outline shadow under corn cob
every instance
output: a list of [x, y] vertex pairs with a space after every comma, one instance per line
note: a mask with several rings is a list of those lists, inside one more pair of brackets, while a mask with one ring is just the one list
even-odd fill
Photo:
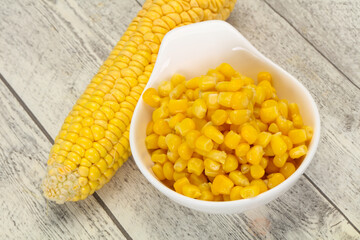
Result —
[[100, 68], [65, 120], [52, 148], [48, 160], [48, 172], [42, 184], [42, 188], [45, 197], [58, 203], [63, 203], [67, 201], [77, 201], [85, 198], [92, 194], [110, 180], [121, 165], [127, 160], [131, 153], [129, 143], [129, 131], [132, 115], [137, 102], [151, 74], [162, 39], [167, 32], [177, 27], [197, 22], [216, 19], [225, 20], [230, 14], [237, 0], [147, 0], [108, 58]]

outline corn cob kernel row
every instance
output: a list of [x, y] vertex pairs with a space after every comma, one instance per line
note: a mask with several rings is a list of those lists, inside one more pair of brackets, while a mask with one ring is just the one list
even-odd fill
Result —
[[129, 139], [129, 128], [134, 108], [150, 76], [155, 63], [160, 44], [165, 34], [173, 28], [205, 20], [220, 19], [226, 19], [235, 5], [235, 0], [156, 0], [154, 1], [147, 1], [113, 51], [95, 76], [66, 119], [60, 131], [50, 152], [48, 163], [48, 173], [43, 182], [42, 187], [45, 197], [58, 203], [83, 199], [92, 194], [110, 180], [117, 170], [130, 156]]

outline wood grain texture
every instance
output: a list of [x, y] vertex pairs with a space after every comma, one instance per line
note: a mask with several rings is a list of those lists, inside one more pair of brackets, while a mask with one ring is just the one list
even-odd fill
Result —
[[[93, 75], [140, 7], [135, 1], [123, 1], [95, 2], [89, 3], [82, 1], [75, 4], [71, 1], [41, 2], [32, 3], [28, 1], [20, 3], [8, 2], [6, 9], [0, 9], [0, 15], [4, 20], [0, 22], [0, 33], [13, 38], [0, 38], [0, 70], [52, 137], [56, 135], [64, 118]], [[258, 238], [271, 239], [285, 238], [290, 239], [318, 238], [355, 239], [360, 236], [356, 231], [334, 206], [330, 204], [306, 178], [302, 178], [292, 189], [279, 199], [259, 209], [242, 214], [230, 216], [204, 214], [192, 211], [171, 202], [154, 189], [141, 174], [133, 161], [129, 160], [119, 171], [112, 181], [98, 192], [99, 195], [133, 239], [208, 239], [254, 239]], [[261, 51], [297, 77], [310, 89], [319, 104], [322, 116], [329, 117], [334, 121], [325, 124], [319, 152], [307, 172], [311, 178], [336, 204], [353, 221], [357, 224], [358, 206], [347, 204], [357, 200], [352, 191], [358, 191], [358, 187], [349, 180], [356, 177], [359, 161], [355, 159], [359, 152], [350, 153], [349, 149], [354, 147], [358, 137], [357, 133], [350, 133], [342, 138], [349, 139], [347, 143], [342, 143], [333, 136], [343, 131], [336, 126], [342, 123], [344, 117], [339, 115], [348, 112], [348, 108], [343, 109], [342, 105], [352, 106], [359, 102], [356, 97], [357, 91], [349, 84], [339, 84], [345, 79], [287, 24], [264, 3], [260, 1], [239, 1], [229, 21], [238, 29]], [[348, 166], [342, 166], [333, 154], [343, 155]], [[339, 184], [328, 180], [330, 175], [339, 179]], [[332, 107], [328, 98], [337, 103]], [[342, 189], [343, 183], [352, 190]], [[41, 161], [46, 162], [46, 150]], [[66, 204], [77, 209], [77, 204]], [[350, 95], [344, 98], [343, 94], [348, 91]], [[122, 23], [114, 22], [114, 19], [121, 19]], [[333, 85], [341, 89], [334, 92]], [[355, 129], [357, 125], [351, 125], [351, 129]], [[348, 115], [357, 114], [354, 107], [354, 112]]]
[[271, 0], [264, 0], [292, 25], [328, 59], [356, 84], [360, 89], [360, 66], [359, 62], [360, 58], [360, 2], [347, 0], [316, 1], [292, 0], [279, 1]]
[[46, 174], [46, 168], [44, 160], [48, 154], [49, 142], [40, 131], [3, 83], [0, 80], [0, 126], [0, 172], [0, 220], [1, 224], [0, 239], [115, 239], [125, 239], [120, 231], [93, 197], [81, 202], [59, 205], [45, 201], [40, 190], [41, 179]]

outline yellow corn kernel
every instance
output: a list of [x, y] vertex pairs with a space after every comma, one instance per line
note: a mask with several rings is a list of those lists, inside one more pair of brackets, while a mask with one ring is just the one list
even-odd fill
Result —
[[300, 115], [300, 113], [298, 105], [295, 103], [290, 103], [289, 105], [288, 103], [288, 108], [290, 115], [291, 119], [294, 115]]
[[241, 136], [244, 140], [250, 144], [253, 144], [256, 140], [258, 136], [258, 132], [255, 128], [255, 127], [249, 124], [244, 124], [241, 128]]
[[248, 97], [246, 93], [242, 92], [237, 92], [232, 96], [231, 103], [231, 108], [235, 110], [246, 109], [248, 106], [250, 102]]
[[277, 155], [283, 155], [287, 150], [287, 145], [281, 136], [281, 134], [275, 134], [274, 136], [273, 134], [270, 144], [274, 154]]
[[263, 103], [266, 97], [266, 95], [265, 88], [261, 86], [256, 86], [255, 94], [254, 98], [255, 102], [256, 103], [260, 105]]
[[234, 171], [238, 168], [238, 162], [237, 158], [233, 155], [231, 154], [227, 154], [227, 156], [224, 163], [222, 167], [223, 167], [223, 170], [227, 173]]
[[90, 167], [92, 164], [88, 159], [84, 158], [83, 157], [80, 163], [81, 167], [82, 166]]
[[264, 148], [270, 143], [272, 135], [270, 134], [272, 133], [266, 132], [261, 132], [258, 136], [255, 142], [254, 143], [255, 145], [259, 145], [263, 147]]
[[280, 169], [280, 173], [286, 178], [287, 178], [292, 175], [295, 171], [296, 169], [294, 164], [290, 162], [286, 162]]
[[270, 73], [268, 72], [259, 72], [257, 76], [258, 83], [259, 83], [263, 81], [267, 81], [271, 83], [272, 81], [272, 77]]
[[221, 144], [224, 140], [224, 135], [215, 127], [211, 125], [207, 125], [203, 127], [202, 131], [204, 135], [212, 140], [218, 144]]
[[201, 192], [199, 188], [198, 187], [194, 185], [189, 183], [190, 184], [187, 184], [183, 185], [182, 190], [182, 194], [188, 197], [193, 198], [199, 198], [201, 196]]
[[195, 122], [190, 118], [184, 118], [180, 123], [176, 124], [175, 129], [175, 130], [183, 136], [184, 136], [190, 131], [195, 129], [196, 127]]
[[189, 147], [191, 148], [195, 148], [195, 144], [198, 137], [202, 135], [201, 134], [199, 131], [195, 130], [191, 130], [189, 131], [188, 131], [185, 137], [185, 140]]
[[[276, 120], [276, 126], [279, 128], [277, 129], [283, 133], [281, 134], [283, 134], [287, 135], [290, 129], [290, 127], [287, 120], [282, 116], [278, 116]], [[270, 130], [270, 127], [269, 128]]]
[[278, 102], [279, 111], [280, 115], [286, 119], [288, 119], [288, 104], [287, 100], [283, 99]]
[[185, 177], [186, 179], [190, 174], [184, 171], [185, 172], [178, 172], [174, 171], [173, 175], [174, 181], [176, 181], [180, 179]]
[[261, 107], [260, 112], [260, 119], [265, 123], [270, 123], [275, 121], [279, 115], [279, 111], [277, 105], [273, 106], [265, 107]]
[[268, 188], [271, 189], [275, 187], [281, 183], [285, 180], [285, 177], [280, 173], [274, 173], [269, 175], [268, 176]]
[[231, 149], [235, 149], [239, 144], [241, 140], [241, 136], [233, 131], [229, 131], [226, 135], [224, 139], [224, 142], [227, 147]]
[[229, 195], [234, 185], [234, 184], [227, 176], [223, 175], [219, 175], [215, 177], [211, 186], [211, 190], [214, 195], [224, 194]]
[[259, 131], [262, 132], [263, 132], [267, 131], [268, 127], [268, 126], [267, 124], [262, 122], [261, 120], [255, 119], [255, 122], [257, 126]]
[[206, 170], [215, 171], [213, 172], [219, 171], [221, 167], [221, 163], [218, 162], [209, 158], [205, 158], [204, 163], [204, 167]]
[[80, 164], [81, 160], [81, 158], [77, 153], [73, 152], [69, 152], [67, 156], [68, 160], [69, 159], [76, 164]]
[[84, 166], [79, 166], [78, 172], [80, 176], [85, 177], [87, 177], [89, 174], [89, 168]]
[[101, 173], [98, 167], [94, 166], [91, 166], [89, 169], [89, 173], [88, 177], [90, 181], [95, 181], [100, 178], [101, 174]]
[[162, 149], [167, 150], [168, 148], [165, 140], [165, 136], [159, 136], [158, 139], [157, 145]]
[[152, 165], [152, 170], [157, 178], [162, 181], [163, 179], [164, 181], [165, 177], [163, 171], [163, 167], [158, 163], [156, 163], [153, 167]]
[[99, 169], [102, 174], [105, 173], [105, 172], [108, 168], [108, 166], [105, 160], [103, 159], [99, 159], [101, 160], [94, 164], [99, 168]]
[[184, 178], [181, 178], [175, 181], [177, 182], [174, 183], [174, 187], [175, 191], [181, 194], [183, 193], [183, 188], [186, 184], [190, 184], [190, 183], [187, 177], [182, 177]]
[[198, 186], [199, 186], [200, 190], [204, 190], [203, 189], [201, 186], [203, 184], [207, 184], [208, 182], [208, 180], [204, 174], [202, 172], [201, 174], [197, 175], [194, 173], [192, 173], [189, 178], [190, 183], [195, 185]]
[[181, 137], [177, 135], [173, 134], [168, 134], [165, 138], [165, 140], [169, 150], [173, 152], [178, 152], [178, 148], [182, 142]]
[[243, 186], [247, 186], [249, 185], [249, 181], [248, 178], [239, 171], [237, 170], [230, 172], [229, 177], [233, 182], [235, 185], [245, 187]]
[[306, 135], [307, 139], [305, 140], [310, 141], [312, 139], [313, 133], [313, 128], [309, 126], [303, 126], [303, 128], [306, 132]]
[[205, 91], [211, 90], [215, 88], [216, 82], [216, 78], [213, 76], [209, 76], [205, 75], [207, 76], [201, 76], [200, 83], [199, 81], [199, 86], [200, 90]]
[[260, 86], [264, 88], [265, 92], [265, 100], [267, 99], [274, 98], [274, 100], [278, 100], [277, 96], [276, 95], [275, 89], [272, 87], [270, 82], [268, 81], [263, 81], [259, 83], [258, 82], [258, 86]]
[[175, 162], [179, 157], [178, 152], [176, 152], [168, 151], [167, 154], [168, 160], [173, 163], [175, 163]]
[[181, 158], [185, 160], [186, 160], [190, 159], [193, 153], [193, 149], [189, 147], [189, 145], [185, 142], [183, 142], [178, 148], [178, 153]]
[[110, 180], [113, 176], [114, 176], [115, 172], [112, 168], [109, 168], [109, 170], [108, 168], [104, 174], [105, 177]]
[[186, 78], [182, 75], [178, 74], [174, 74], [171, 78], [170, 81], [172, 85], [172, 86], [176, 86], [186, 81]]
[[296, 114], [292, 116], [292, 122], [293, 120], [294, 127], [299, 128], [301, 128], [303, 126], [303, 122], [302, 118], [300, 114]]
[[208, 93], [208, 94], [204, 96], [204, 99], [206, 103], [208, 109], [211, 110], [218, 109], [220, 106], [218, 102], [219, 94], [220, 93]]
[[154, 88], [148, 88], [143, 94], [143, 99], [145, 103], [154, 108], [156, 108], [160, 106], [160, 98], [158, 94], [156, 89]]
[[89, 160], [90, 162], [95, 163], [99, 161], [100, 159], [100, 155], [96, 149], [94, 148], [90, 148], [86, 150], [85, 154], [85, 158]]
[[211, 139], [203, 135], [201, 135], [196, 139], [195, 146], [198, 149], [203, 151], [208, 152], [213, 149], [214, 144], [213, 143]]
[[257, 145], [255, 145], [247, 152], [246, 157], [248, 162], [254, 165], [255, 165], [259, 164], [264, 154], [263, 148], [261, 146]]
[[307, 139], [307, 135], [305, 129], [294, 129], [290, 131], [289, 131], [288, 135], [290, 139], [293, 144], [298, 144], [306, 141]]
[[233, 92], [238, 91], [241, 87], [241, 85], [236, 83], [235, 81], [224, 81], [222, 82], [218, 82], [215, 87], [216, 90], [220, 92], [228, 92], [226, 91]]
[[268, 164], [269, 161], [267, 157], [263, 157], [260, 162], [259, 164], [263, 169], [267, 169], [265, 168], [269, 165]]
[[184, 83], [180, 83], [182, 84], [179, 84], [173, 88], [169, 95], [170, 98], [173, 99], [179, 99], [182, 94], [186, 91], [186, 88]]
[[226, 163], [225, 162], [225, 160], [227, 156], [226, 152], [213, 149], [209, 152], [205, 152], [203, 156], [207, 157], [208, 158], [218, 162], [222, 164]]
[[281, 134], [282, 139], [283, 139], [287, 146], [287, 149], [288, 151], [292, 149], [293, 148], [293, 144], [291, 140], [288, 136], [282, 135]]
[[251, 181], [250, 185], [253, 185], [251, 186], [255, 185], [259, 187], [260, 193], [262, 193], [268, 190], [267, 184], [263, 181], [265, 180], [259, 179], [255, 179]]
[[241, 192], [242, 187], [240, 186], [236, 186], [232, 188], [230, 194], [230, 200], [237, 200], [242, 199]]
[[215, 110], [211, 116], [211, 120], [213, 124], [218, 126], [224, 124], [226, 121], [228, 117], [228, 115], [226, 111], [222, 109], [219, 109]]
[[247, 153], [250, 149], [250, 145], [247, 143], [241, 143], [235, 148], [235, 152], [236, 156], [240, 157], [238, 158], [246, 156]]
[[164, 151], [164, 150], [160, 149], [162, 150], [157, 150], [153, 152], [151, 156], [151, 160], [156, 163], [163, 164], [168, 160], [167, 157], [167, 156]]
[[191, 89], [187, 89], [185, 92], [185, 94], [187, 98], [187, 100], [194, 101], [195, 99], [194, 92], [195, 91]]
[[151, 149], [155, 149], [159, 148], [158, 143], [158, 139], [159, 137], [156, 133], [148, 135], [145, 139], [145, 142], [146, 148], [150, 150]]
[[229, 111], [229, 119], [231, 124], [240, 125], [249, 121], [251, 115], [251, 111], [247, 109], [243, 109], [239, 110], [235, 110]]
[[241, 197], [245, 199], [250, 198], [256, 197], [256, 196], [260, 194], [260, 189], [258, 185], [251, 185], [249, 186], [243, 187], [240, 191]]
[[188, 107], [188, 100], [186, 99], [170, 99], [168, 105], [168, 109], [170, 114], [173, 115], [180, 113], [185, 113]]
[[235, 94], [232, 92], [220, 92], [218, 96], [218, 103], [222, 106], [229, 108], [231, 107], [231, 102], [232, 96]]
[[176, 125], [177, 124], [182, 121], [182, 120], [186, 118], [186, 117], [183, 113], [179, 113], [171, 117], [169, 121], [168, 121], [170, 128], [174, 129]]
[[187, 163], [187, 168], [189, 173], [193, 173], [198, 176], [203, 172], [204, 168], [204, 161], [198, 158], [191, 158]]
[[195, 89], [199, 87], [199, 82], [200, 84], [201, 79], [200, 77], [197, 77], [193, 78], [185, 82], [185, 84], [186, 88], [191, 89]]
[[153, 133], [153, 131], [154, 121], [150, 121], [146, 127], [146, 136], [151, 135], [149, 134]]
[[172, 163], [168, 161], [163, 164], [163, 173], [164, 177], [168, 180], [174, 180], [173, 176], [174, 172], [173, 163]]
[[225, 81], [225, 76], [220, 72], [216, 69], [210, 69], [207, 73], [206, 75], [213, 76], [216, 78], [217, 82], [220, 82]]
[[198, 100], [195, 100], [192, 106], [192, 110], [193, 116], [194, 116], [200, 119], [205, 117], [207, 110], [207, 106], [205, 100], [201, 99], [196, 99]]
[[307, 151], [307, 149], [306, 145], [301, 145], [296, 147], [295, 147], [290, 150], [289, 153], [289, 154], [292, 159], [296, 159], [301, 157], [305, 155], [306, 155]]
[[214, 199], [214, 195], [208, 190], [203, 190], [202, 192], [201, 190], [201, 195], [199, 199], [201, 200], [208, 201], [213, 201]]
[[187, 167], [187, 163], [188, 161], [184, 159], [180, 158], [179, 158], [175, 161], [174, 166], [174, 170], [177, 172], [181, 172]]
[[152, 119], [154, 122], [160, 119], [164, 119], [168, 117], [169, 116], [169, 112], [167, 107], [163, 106], [161, 107], [160, 107], [154, 110], [152, 114]]
[[229, 79], [234, 75], [236, 71], [233, 68], [230, 64], [226, 63], [223, 63], [219, 65], [216, 69], [226, 77]]
[[71, 151], [75, 153], [76, 153], [81, 157], [83, 157], [85, 154], [85, 149], [79, 145], [75, 144], [73, 146], [72, 144]]
[[164, 135], [162, 136], [169, 134], [171, 131], [171, 129], [169, 125], [168, 121], [167, 121], [163, 119], [159, 119], [159, 120], [154, 122], [153, 129], [154, 132], [159, 135]]
[[277, 125], [275, 124], [277, 123], [271, 123], [268, 129], [268, 131], [272, 133], [276, 133], [280, 131]]
[[253, 178], [255, 179], [259, 179], [263, 177], [265, 173], [265, 172], [264, 168], [260, 165], [252, 165], [250, 168], [250, 173], [252, 177]]
[[161, 82], [158, 88], [158, 92], [161, 97], [165, 97], [169, 96], [169, 95], [173, 88], [172, 87], [170, 82], [168, 81], [165, 81]]

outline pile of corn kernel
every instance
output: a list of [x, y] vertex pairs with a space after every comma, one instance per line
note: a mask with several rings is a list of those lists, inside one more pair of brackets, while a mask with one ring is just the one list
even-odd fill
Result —
[[163, 81], [157, 89], [149, 88], [144, 92], [143, 99], [146, 103], [155, 109], [152, 114], [152, 119], [147, 126], [145, 143], [154, 164], [152, 168], [153, 172], [165, 185], [179, 193], [192, 198], [210, 201], [225, 201], [252, 198], [278, 185], [295, 172], [307, 152], [307, 146], [312, 137], [313, 131], [310, 126], [304, 126], [297, 103], [289, 103], [284, 99], [279, 99], [272, 84], [272, 75], [267, 72], [260, 72], [257, 77], [257, 86], [254, 80], [237, 72], [226, 62], [214, 69], [209, 70], [206, 75], [187, 80], [183, 76], [176, 74], [168, 81]]

